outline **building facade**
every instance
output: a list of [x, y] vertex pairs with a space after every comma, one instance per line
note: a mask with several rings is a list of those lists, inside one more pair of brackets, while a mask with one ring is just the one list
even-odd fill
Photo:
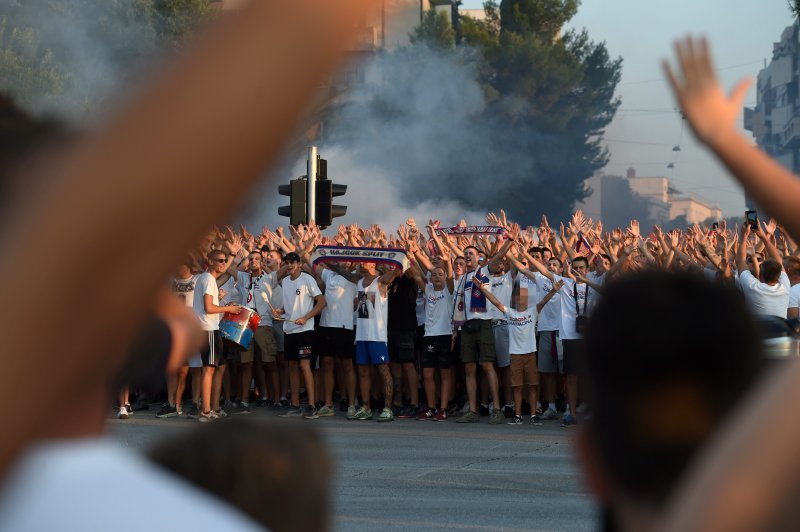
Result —
[[[796, 174], [800, 173], [800, 101], [798, 97], [799, 66], [798, 57], [798, 42], [800, 38], [800, 23], [796, 20], [794, 24], [784, 29], [780, 41], [773, 44], [773, 52], [771, 60], [758, 74], [756, 90], [757, 94], [756, 107], [744, 109], [744, 128], [751, 132], [758, 145], [782, 165]], [[755, 208], [751, 200], [746, 198], [747, 208]]]

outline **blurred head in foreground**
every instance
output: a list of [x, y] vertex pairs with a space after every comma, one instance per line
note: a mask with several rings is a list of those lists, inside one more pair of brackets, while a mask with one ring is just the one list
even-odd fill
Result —
[[326, 447], [316, 431], [301, 424], [279, 424], [238, 418], [223, 422], [199, 426], [162, 442], [151, 449], [149, 456], [154, 462], [198, 487], [215, 495], [274, 532], [319, 532], [328, 530], [330, 517], [329, 503], [330, 495], [331, 463]]
[[690, 274], [650, 271], [629, 275], [608, 286], [591, 319], [586, 337], [586, 372], [593, 418], [579, 437], [578, 450], [588, 482], [607, 509], [611, 527], [626, 530], [643, 530], [648, 528], [690, 462], [755, 380], [762, 367], [759, 338], [741, 295], [734, 289]]

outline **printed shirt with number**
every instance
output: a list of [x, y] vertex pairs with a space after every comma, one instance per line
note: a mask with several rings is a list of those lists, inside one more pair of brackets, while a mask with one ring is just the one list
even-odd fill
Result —
[[321, 292], [315, 280], [305, 272], [301, 272], [298, 278], [293, 280], [290, 276], [285, 277], [282, 282], [283, 307], [285, 311], [286, 318], [283, 324], [283, 329], [286, 334], [291, 334], [314, 330], [314, 319], [310, 318], [302, 325], [298, 325], [293, 322], [307, 314], [313, 309], [315, 302], [315, 297], [320, 296]]

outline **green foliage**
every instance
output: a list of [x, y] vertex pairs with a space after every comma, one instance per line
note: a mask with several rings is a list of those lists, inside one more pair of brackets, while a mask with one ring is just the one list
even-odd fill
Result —
[[455, 45], [455, 33], [447, 13], [429, 9], [424, 15], [421, 24], [414, 30], [410, 36], [410, 40], [412, 44], [425, 45], [431, 48], [453, 48]]
[[196, 27], [216, 13], [209, 0], [42, 0], [38, 2], [9, 0], [0, 4], [0, 92], [9, 94], [23, 106], [35, 111], [58, 109], [60, 113], [76, 117], [91, 109], [102, 92], [124, 82], [122, 78], [151, 61], [158, 53], [169, 53], [179, 47], [185, 37], [192, 34]]

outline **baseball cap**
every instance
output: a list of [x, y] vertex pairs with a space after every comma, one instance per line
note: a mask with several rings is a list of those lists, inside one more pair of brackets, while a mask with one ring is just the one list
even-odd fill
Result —
[[300, 256], [295, 252], [291, 252], [286, 254], [283, 258], [284, 262], [301, 262]]

